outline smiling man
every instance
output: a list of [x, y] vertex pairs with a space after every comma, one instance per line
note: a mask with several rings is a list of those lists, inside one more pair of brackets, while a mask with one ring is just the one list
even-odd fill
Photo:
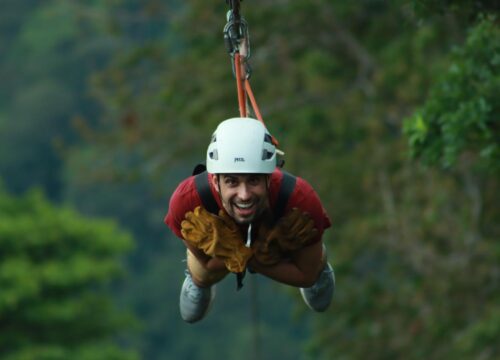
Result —
[[304, 179], [287, 174], [276, 167], [276, 149], [272, 142], [272, 137], [261, 122], [250, 118], [233, 118], [220, 123], [213, 135], [207, 151], [207, 172], [187, 178], [177, 188], [171, 198], [165, 222], [174, 233], [183, 240], [187, 248], [187, 270], [180, 297], [180, 314], [186, 322], [193, 323], [200, 320], [206, 315], [215, 296], [215, 284], [231, 272], [238, 274], [239, 285], [246, 269], [288, 285], [298, 287], [306, 304], [315, 311], [325, 311], [331, 302], [335, 286], [333, 269], [326, 259], [326, 251], [322, 239], [323, 231], [332, 225], [315, 191]]
[[235, 222], [242, 225], [249, 224], [261, 215], [265, 210], [269, 208], [269, 202], [267, 198], [268, 178], [267, 176], [259, 174], [242, 175], [236, 174], [220, 174], [222, 175], [212, 177], [213, 184], [214, 188], [218, 190], [222, 204], [228, 215], [232, 217]]

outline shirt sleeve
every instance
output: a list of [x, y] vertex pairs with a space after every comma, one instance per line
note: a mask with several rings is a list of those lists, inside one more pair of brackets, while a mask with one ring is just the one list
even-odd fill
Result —
[[199, 205], [199, 198], [194, 190], [194, 179], [191, 177], [181, 182], [172, 195], [169, 202], [169, 208], [164, 220], [165, 223], [175, 235], [182, 239], [181, 226], [182, 221], [185, 219], [185, 214], [190, 211], [193, 211], [194, 208]]

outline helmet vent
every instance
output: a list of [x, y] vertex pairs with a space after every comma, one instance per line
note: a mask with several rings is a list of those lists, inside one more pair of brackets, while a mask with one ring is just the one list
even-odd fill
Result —
[[265, 149], [264, 148], [262, 156], [262, 160], [268, 160], [272, 158], [274, 154], [274, 152], [271, 152]]
[[218, 154], [217, 150], [213, 150], [215, 151], [211, 151], [209, 154], [210, 159], [214, 160], [218, 160]]
[[271, 144], [272, 144], [272, 139], [271, 135], [266, 133], [264, 136], [264, 142]]

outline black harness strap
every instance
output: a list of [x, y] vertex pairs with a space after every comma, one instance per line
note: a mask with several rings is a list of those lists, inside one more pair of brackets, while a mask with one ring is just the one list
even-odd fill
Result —
[[282, 169], [283, 176], [275, 206], [273, 210], [276, 222], [280, 218], [284, 215], [285, 208], [287, 204], [291, 194], [295, 188], [296, 182], [296, 177], [287, 172]]
[[219, 207], [213, 195], [208, 181], [207, 172], [203, 171], [195, 176], [195, 182], [196, 188], [202, 202], [204, 208], [209, 212], [217, 215], [219, 211]]

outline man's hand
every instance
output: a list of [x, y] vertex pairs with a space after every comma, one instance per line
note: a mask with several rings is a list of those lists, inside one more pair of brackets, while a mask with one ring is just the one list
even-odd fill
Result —
[[318, 235], [318, 231], [314, 227], [314, 221], [307, 213], [301, 212], [298, 208], [293, 208], [290, 212], [281, 218], [274, 227], [270, 228], [268, 224], [264, 223], [260, 224], [256, 239], [252, 245], [254, 252], [254, 257], [261, 265], [273, 265], [279, 262], [283, 257], [283, 253], [297, 250], [305, 246]]
[[289, 213], [282, 217], [271, 231], [268, 236], [269, 241], [277, 241], [280, 248], [286, 251], [293, 251], [301, 248], [311, 242], [314, 238], [318, 236], [318, 231], [315, 227], [314, 220], [306, 213], [297, 208], [293, 208]]
[[210, 213], [203, 208], [199, 206], [192, 212], [187, 213], [184, 220], [181, 224], [181, 231], [185, 240], [194, 246], [200, 249], [209, 256], [219, 258], [223, 260], [228, 270], [232, 272], [240, 272], [244, 271], [247, 262], [253, 253], [251, 249], [245, 247], [242, 234], [239, 228], [232, 218], [222, 210], [219, 212], [219, 216]]
[[194, 212], [190, 212], [186, 213], [185, 218], [186, 220], [182, 221], [181, 226], [181, 232], [185, 240], [196, 248], [200, 248], [201, 244], [204, 244], [210, 241], [211, 238], [212, 226], [206, 211], [200, 207], [196, 207]]
[[252, 244], [252, 248], [254, 252], [254, 257], [256, 261], [263, 265], [273, 265], [279, 262], [282, 258], [282, 252], [279, 246], [279, 243], [268, 237], [270, 230], [269, 226], [263, 222], [259, 227], [255, 241]]

